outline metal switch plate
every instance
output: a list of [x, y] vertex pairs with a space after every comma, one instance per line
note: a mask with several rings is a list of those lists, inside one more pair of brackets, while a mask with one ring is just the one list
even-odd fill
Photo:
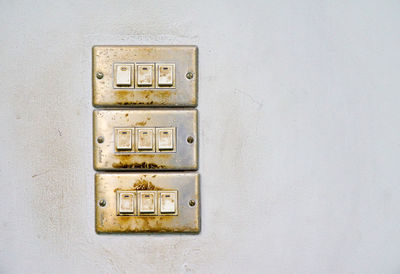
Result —
[[197, 106], [198, 74], [197, 62], [198, 52], [196, 46], [93, 46], [93, 74], [92, 78], [93, 88], [93, 105], [96, 107], [127, 107], [132, 106], [137, 107], [150, 106], [154, 107], [165, 106], [178, 106], [193, 107]]
[[[93, 64], [92, 70], [93, 107], [109, 107], [113, 109], [93, 110], [93, 159], [94, 169], [98, 171], [113, 171], [95, 174], [96, 232], [101, 233], [180, 232], [199, 233], [200, 226], [199, 174], [190, 172], [198, 169], [198, 117], [197, 110], [189, 108], [197, 107], [198, 77], [198, 69], [197, 65], [198, 51], [196, 46], [94, 46], [92, 50]], [[183, 108], [158, 109], [154, 107], [181, 107]], [[153, 107], [153, 109], [137, 109], [137, 107]], [[121, 173], [115, 171], [132, 171]], [[186, 171], [180, 173], [170, 171]]]
[[95, 178], [96, 222], [96, 231], [99, 233], [112, 233], [149, 232], [189, 232], [196, 233], [200, 231], [200, 217], [199, 174], [195, 173], [170, 173], [96, 173]]
[[193, 109], [169, 110], [142, 110], [96, 110], [93, 112], [94, 142], [94, 168], [100, 171], [117, 170], [198, 170], [197, 110]]

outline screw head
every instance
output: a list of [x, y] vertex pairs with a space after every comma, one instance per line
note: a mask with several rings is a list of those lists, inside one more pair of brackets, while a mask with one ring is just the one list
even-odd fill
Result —
[[196, 202], [194, 200], [190, 200], [189, 202], [189, 206], [193, 207], [194, 205], [195, 207]]
[[98, 79], [102, 79], [104, 76], [105, 75], [101, 72], [97, 72], [96, 75], [96, 76]]
[[195, 75], [191, 72], [187, 72], [186, 77], [188, 79], [192, 79], [194, 76]]
[[187, 138], [187, 142], [191, 144], [194, 142], [194, 138], [192, 136], [188, 136]]
[[103, 143], [104, 141], [104, 137], [103, 136], [99, 136], [97, 139], [98, 144], [99, 143]]
[[99, 205], [102, 207], [104, 207], [106, 205], [106, 201], [103, 199], [99, 201]]

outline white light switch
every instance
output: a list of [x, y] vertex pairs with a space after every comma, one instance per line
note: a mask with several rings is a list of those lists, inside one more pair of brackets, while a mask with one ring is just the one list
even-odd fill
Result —
[[137, 86], [140, 87], [148, 87], [153, 85], [153, 78], [154, 65], [149, 65], [145, 64], [147, 65], [137, 65]]
[[174, 128], [165, 128], [163, 129], [157, 129], [158, 147], [159, 150], [173, 150], [174, 148], [174, 138], [175, 140], [174, 132], [175, 132]]
[[134, 214], [135, 196], [136, 195], [132, 192], [118, 192], [119, 206], [119, 213], [126, 214]]
[[167, 192], [159, 192], [160, 204], [160, 213], [170, 213], [168, 214], [174, 213], [176, 212], [177, 204], [177, 192], [175, 191], [169, 191]]
[[139, 212], [142, 213], [148, 214], [155, 213], [156, 209], [156, 191], [138, 191], [139, 199]]
[[137, 142], [137, 146], [138, 150], [153, 150], [154, 148], [154, 141], [153, 143], [154, 135], [154, 129], [149, 128], [147, 129], [138, 129], [137, 132], [138, 139]]
[[171, 64], [172, 65], [158, 65], [158, 85], [161, 86], [170, 87], [168, 86], [173, 86], [174, 82], [174, 72], [175, 66]]
[[131, 150], [132, 148], [132, 130], [130, 129], [116, 129], [116, 139], [115, 137], [116, 145], [116, 149], [119, 150]]
[[115, 76], [116, 77], [115, 84], [118, 86], [131, 86], [132, 84], [132, 65], [116, 65], [115, 67], [116, 71]]

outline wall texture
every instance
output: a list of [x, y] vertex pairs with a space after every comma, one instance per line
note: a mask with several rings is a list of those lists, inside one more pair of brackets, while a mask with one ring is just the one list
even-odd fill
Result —
[[[341, 273], [400, 273], [400, 107], [399, 77], [400, 57], [400, 2], [392, 0], [326, 1], [102, 1], [10, 1], [0, 0], [0, 93], [1, 153], [0, 273]], [[91, 137], [91, 47], [96, 44], [197, 44], [200, 52], [200, 161], [202, 204], [202, 232], [198, 235], [97, 235], [94, 230], [94, 190]]]

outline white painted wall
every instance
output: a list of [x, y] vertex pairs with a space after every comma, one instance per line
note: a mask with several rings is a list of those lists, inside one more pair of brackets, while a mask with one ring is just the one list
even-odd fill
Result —
[[[2, 1], [0, 5], [0, 91], [1, 153], [0, 269], [1, 273], [338, 273], [400, 273], [400, 85], [399, 78], [400, 56], [400, 1], [389, 0], [329, 1], [101, 1]], [[92, 163], [91, 114], [91, 47], [96, 44], [197, 44], [200, 51], [200, 91], [199, 98], [201, 151], [202, 232], [198, 235], [97, 235], [94, 231], [94, 188]]]

